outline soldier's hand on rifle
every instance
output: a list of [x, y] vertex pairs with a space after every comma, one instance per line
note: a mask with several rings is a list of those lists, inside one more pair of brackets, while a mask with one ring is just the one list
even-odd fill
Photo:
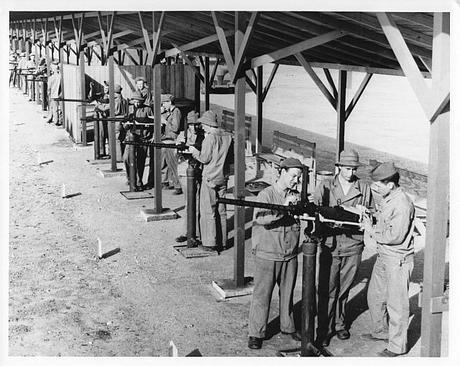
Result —
[[362, 217], [361, 226], [365, 232], [373, 232], [372, 220], [370, 216], [368, 214], [364, 214]]
[[299, 197], [295, 195], [288, 195], [285, 200], [284, 205], [294, 205], [298, 203], [299, 199]]
[[193, 146], [189, 146], [188, 151], [193, 154], [196, 153], [197, 153], [200, 151]]

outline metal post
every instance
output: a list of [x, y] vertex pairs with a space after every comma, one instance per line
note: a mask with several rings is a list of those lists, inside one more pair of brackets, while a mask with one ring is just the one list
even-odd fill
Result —
[[205, 111], [209, 110], [210, 106], [210, 93], [209, 95], [210, 89], [210, 84], [209, 79], [210, 75], [209, 62], [209, 57], [205, 57], [205, 84], [204, 82], [205, 90]]
[[197, 211], [196, 202], [196, 193], [195, 174], [195, 170], [189, 159], [188, 167], [186, 171], [187, 179], [187, 204], [187, 243], [189, 247], [193, 247], [196, 239], [196, 209]]
[[338, 162], [340, 156], [340, 152], [344, 150], [345, 130], [345, 123], [346, 97], [347, 71], [341, 69], [339, 72], [338, 86], [337, 111], [337, 143], [336, 158]]
[[[244, 75], [236, 80], [235, 89], [235, 177], [234, 198], [243, 200], [245, 187], [245, 86], [246, 88]], [[245, 207], [235, 207], [234, 214], [234, 225], [235, 229], [234, 240], [234, 283], [236, 287], [244, 286], [244, 261], [245, 239]], [[244, 18], [242, 12], [235, 12], [235, 50], [239, 50], [241, 44], [243, 39], [244, 32], [243, 28]]]
[[[114, 82], [115, 82], [114, 77], [114, 57], [111, 52], [108, 57], [109, 77], [109, 99], [110, 113], [110, 117], [115, 117]], [[108, 125], [109, 134], [108, 139], [109, 137], [109, 144], [111, 160], [111, 171], [116, 173], [117, 169], [117, 163], [116, 144], [115, 123], [109, 123]]]
[[316, 261], [317, 246], [316, 242], [307, 238], [304, 241], [302, 247], [303, 262], [302, 283], [302, 314], [301, 355], [302, 357], [311, 356], [316, 356], [317, 354], [312, 346], [314, 341], [315, 309], [315, 304], [316, 300], [315, 291]]
[[[156, 63], [153, 67], [154, 106], [154, 142], [158, 143], [161, 142], [161, 65]], [[163, 211], [162, 206], [162, 195], [161, 172], [161, 148], [155, 146], [154, 153], [155, 164], [154, 167], [155, 191], [155, 213], [159, 214]]]
[[[85, 57], [84, 52], [81, 48], [79, 51], [79, 59], [80, 81], [80, 99], [85, 100], [87, 96], [86, 94], [85, 71]], [[87, 147], [87, 126], [85, 121], [82, 121], [81, 130], [82, 138], [81, 136], [82, 145]], [[83, 102], [81, 105], [81, 117], [84, 118], [86, 117], [86, 106]]]
[[263, 66], [259, 66], [257, 69], [257, 123], [255, 147], [255, 153], [262, 153], [262, 133], [263, 111]]

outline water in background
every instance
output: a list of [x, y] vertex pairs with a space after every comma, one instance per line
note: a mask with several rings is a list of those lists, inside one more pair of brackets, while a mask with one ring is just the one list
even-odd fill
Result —
[[[428, 160], [429, 138], [429, 123], [417, 101], [406, 77], [379, 75], [374, 75], [346, 123], [346, 141], [427, 164]], [[336, 138], [336, 112], [307, 74], [302, 67], [281, 65], [278, 70], [264, 104], [264, 117], [330, 137]], [[353, 97], [365, 74], [353, 71], [347, 94], [347, 105]], [[234, 95], [210, 95], [210, 101], [228, 108], [234, 108]], [[246, 96], [246, 112], [250, 114], [256, 114], [256, 98], [254, 93], [248, 92]], [[268, 79], [272, 66], [264, 66], [264, 83]], [[321, 69], [314, 69], [327, 87], [327, 81]], [[337, 86], [338, 71], [330, 70]]]

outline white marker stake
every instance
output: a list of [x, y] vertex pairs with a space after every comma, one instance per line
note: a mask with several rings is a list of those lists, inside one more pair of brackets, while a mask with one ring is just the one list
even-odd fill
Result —
[[65, 184], [62, 184], [62, 190], [61, 192], [62, 198], [66, 198], [67, 194], [66, 196], [66, 189]]
[[102, 253], [102, 243], [99, 237], [97, 238], [98, 244], [98, 258], [101, 259], [103, 254]]

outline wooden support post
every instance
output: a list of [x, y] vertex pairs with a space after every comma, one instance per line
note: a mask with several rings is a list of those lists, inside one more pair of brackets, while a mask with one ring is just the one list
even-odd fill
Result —
[[[450, 111], [439, 114], [436, 120], [431, 123], [430, 132], [429, 172], [428, 176], [426, 241], [424, 251], [424, 265], [421, 334], [421, 357], [439, 357], [441, 353], [442, 311], [434, 313], [431, 306], [433, 298], [442, 296], [444, 292], [446, 242], [449, 205], [449, 141]], [[442, 97], [443, 90], [449, 85], [450, 75], [449, 61], [450, 55], [450, 22], [449, 13], [434, 13], [433, 42], [432, 86], [433, 96]]]
[[338, 162], [340, 156], [340, 152], [344, 150], [345, 132], [345, 125], [346, 91], [346, 87], [347, 71], [343, 70], [339, 70], [338, 89], [338, 94], [336, 112], [337, 110], [337, 144], [336, 157]]
[[[108, 56], [109, 83], [109, 98], [110, 116], [115, 118], [114, 82], [115, 82], [114, 75], [114, 57], [112, 52]], [[115, 127], [115, 123], [108, 123], [109, 140], [109, 144], [111, 159], [111, 168], [112, 172], [117, 172], [117, 165], [116, 142]]]
[[255, 143], [255, 153], [262, 153], [262, 134], [263, 112], [263, 66], [259, 66], [257, 69], [257, 125]]
[[[153, 69], [153, 76], [152, 80], [154, 92], [154, 142], [161, 142], [161, 64], [154, 64]], [[155, 161], [154, 168], [155, 192], [155, 208], [154, 210], [156, 214], [160, 214], [162, 211], [162, 193], [161, 170], [161, 148], [156, 147], [154, 150], [154, 157]]]
[[204, 79], [205, 85], [205, 111], [209, 110], [210, 106], [210, 85], [209, 80], [210, 74], [209, 61], [209, 57], [205, 57], [205, 66], [204, 71], [205, 75]]
[[[236, 80], [235, 87], [235, 180], [234, 195], [235, 199], [244, 199], [245, 181], [245, 88], [246, 84], [244, 75]], [[236, 206], [234, 210], [234, 249], [234, 283], [236, 287], [240, 287], [244, 286], [244, 261], [245, 239], [245, 208]], [[242, 12], [235, 12], [235, 50], [239, 50], [244, 35], [243, 24], [244, 21]]]
[[[86, 93], [85, 72], [85, 58], [84, 51], [80, 48], [79, 57], [79, 62], [80, 84], [80, 98], [84, 101], [87, 97]], [[81, 126], [81, 140], [83, 146], [87, 146], [87, 129], [86, 122], [82, 121]], [[86, 115], [86, 106], [83, 102], [81, 105], [81, 113], [80, 117], [85, 119]]]
[[[198, 72], [197, 74], [195, 71], [195, 91], [194, 95], [195, 105], [195, 111], [199, 114], [200, 114], [201, 106], [201, 91], [200, 93], [201, 81], [199, 77], [198, 78], [198, 73], [200, 73], [200, 67], [198, 66], [194, 66]], [[170, 61], [169, 57], [168, 60], [169, 61]]]

